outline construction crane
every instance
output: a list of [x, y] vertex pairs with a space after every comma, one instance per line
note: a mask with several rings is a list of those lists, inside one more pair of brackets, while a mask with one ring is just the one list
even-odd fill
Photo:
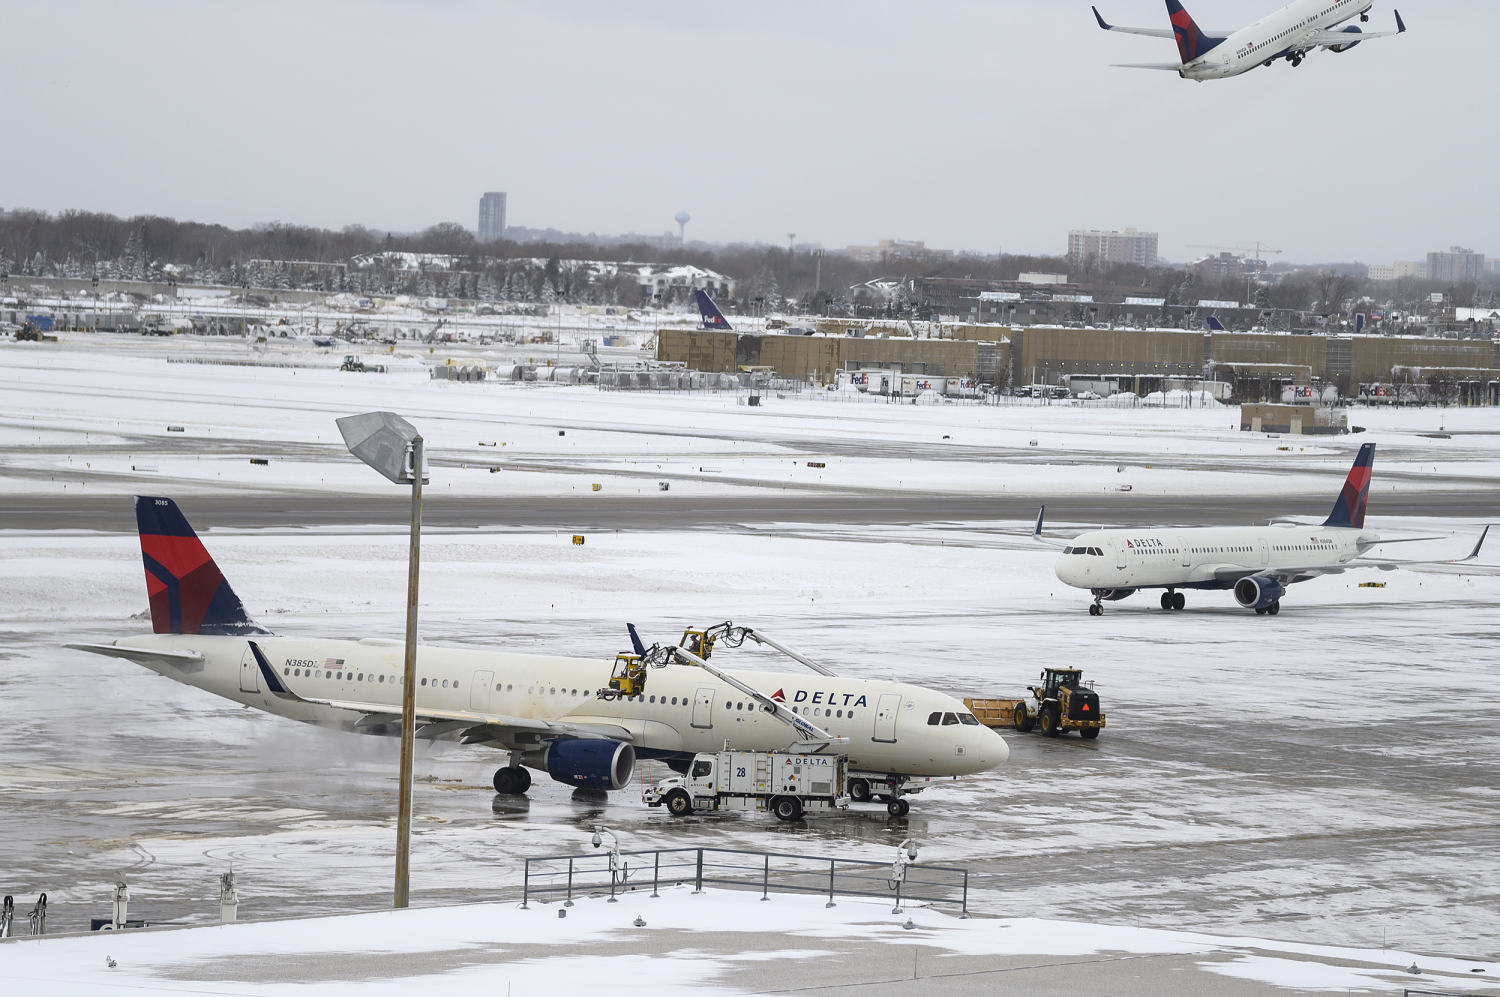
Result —
[[1204, 244], [1189, 244], [1188, 248], [1200, 248], [1219, 251], [1236, 252], [1255, 255], [1246, 257], [1264, 262], [1264, 254], [1281, 254], [1282, 250], [1270, 248], [1257, 241], [1254, 247], [1244, 246]]

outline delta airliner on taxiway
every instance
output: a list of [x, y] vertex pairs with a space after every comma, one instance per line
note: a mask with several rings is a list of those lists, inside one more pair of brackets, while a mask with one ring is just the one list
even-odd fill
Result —
[[[904, 815], [909, 805], [902, 795], [920, 790], [925, 779], [981, 773], [1007, 760], [1007, 743], [955, 698], [906, 683], [793, 673], [709, 671], [676, 664], [652, 670], [641, 695], [608, 698], [597, 695], [612, 674], [610, 661], [428, 646], [417, 648], [417, 736], [453, 738], [509, 752], [509, 762], [494, 774], [497, 793], [524, 793], [532, 782], [526, 766], [576, 788], [618, 790], [629, 784], [637, 756], [681, 764], [697, 752], [718, 750], [726, 743], [739, 750], [780, 750], [799, 740], [803, 751], [826, 750], [833, 742], [849, 760], [852, 796], [884, 795], [892, 815]], [[404, 673], [403, 642], [382, 639], [344, 640], [275, 636], [254, 623], [173, 500], [139, 496], [136, 508], [154, 634], [68, 647], [128, 659], [182, 683], [289, 719], [364, 733], [399, 735]]]
[[1476, 559], [1487, 534], [1487, 526], [1467, 558], [1434, 561], [1385, 561], [1364, 559], [1364, 555], [1378, 544], [1410, 541], [1386, 540], [1364, 528], [1376, 444], [1362, 445], [1329, 517], [1320, 526], [1280, 522], [1258, 527], [1204, 527], [1161, 529], [1111, 529], [1086, 532], [1062, 543], [1042, 537], [1044, 506], [1032, 537], [1065, 547], [1056, 565], [1057, 578], [1069, 586], [1090, 590], [1094, 596], [1089, 614], [1103, 616], [1102, 602], [1124, 599], [1141, 589], [1160, 588], [1162, 610], [1183, 610], [1186, 601], [1181, 589], [1232, 589], [1238, 604], [1259, 614], [1278, 615], [1281, 599], [1289, 585], [1327, 574], [1338, 574], [1357, 567], [1390, 570], [1409, 565], [1454, 564]]

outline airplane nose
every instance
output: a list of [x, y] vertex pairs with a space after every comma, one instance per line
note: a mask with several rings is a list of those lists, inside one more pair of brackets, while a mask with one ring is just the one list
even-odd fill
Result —
[[1008, 744], [1000, 734], [992, 730], [985, 729], [985, 736], [983, 736], [977, 753], [986, 770], [993, 768], [1007, 761], [1010, 754]]

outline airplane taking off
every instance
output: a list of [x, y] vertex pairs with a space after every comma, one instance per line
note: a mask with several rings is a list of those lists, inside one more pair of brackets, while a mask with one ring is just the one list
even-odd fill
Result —
[[[834, 745], [849, 758], [851, 796], [867, 799], [872, 788], [896, 817], [910, 809], [903, 795], [919, 791], [927, 778], [981, 773], [1007, 760], [1007, 743], [951, 696], [903, 683], [808, 674], [720, 670], [687, 652], [675, 657], [696, 664], [658, 667], [627, 695], [611, 694], [611, 663], [590, 659], [428, 646], [417, 648], [417, 737], [451, 738], [508, 752], [508, 763], [494, 774], [499, 793], [524, 793], [531, 785], [530, 767], [575, 788], [615, 790], [628, 786], [637, 757], [662, 759], [675, 767], [727, 743], [742, 751], [799, 750], [813, 754]], [[395, 639], [344, 640], [277, 636], [254, 623], [175, 503], [167, 498], [137, 497], [136, 510], [154, 634], [120, 638], [111, 644], [69, 644], [70, 648], [127, 659], [177, 681], [284, 718], [356, 732], [400, 736], [405, 644]]]
[[1343, 23], [1355, 17], [1368, 22], [1371, 0], [1297, 0], [1246, 27], [1231, 31], [1207, 31], [1200, 29], [1178, 0], [1166, 0], [1171, 29], [1125, 27], [1108, 23], [1094, 6], [1093, 13], [1102, 30], [1175, 39], [1181, 60], [1175, 63], [1117, 64], [1121, 67], [1174, 71], [1182, 78], [1199, 82], [1236, 76], [1283, 58], [1295, 67], [1313, 50], [1324, 48], [1340, 54], [1367, 40], [1405, 33], [1406, 27], [1399, 13], [1395, 11], [1396, 31], [1366, 32], [1357, 25]]
[[1281, 599], [1290, 584], [1355, 568], [1390, 570], [1409, 565], [1454, 564], [1476, 559], [1487, 534], [1487, 526], [1467, 558], [1433, 561], [1382, 561], [1362, 559], [1367, 550], [1382, 543], [1411, 542], [1406, 540], [1384, 540], [1363, 529], [1376, 444], [1362, 445], [1330, 515], [1323, 524], [1315, 526], [1279, 522], [1263, 527], [1210, 527], [1132, 530], [1112, 529], [1085, 532], [1065, 542], [1051, 541], [1041, 535], [1045, 506], [1039, 514], [1033, 538], [1065, 547], [1055, 567], [1057, 578], [1069, 586], [1090, 590], [1094, 596], [1089, 615], [1103, 616], [1102, 602], [1124, 599], [1141, 589], [1162, 588], [1161, 609], [1183, 610], [1186, 599], [1180, 589], [1231, 589], [1238, 604], [1261, 614], [1278, 615]]
[[726, 331], [732, 331], [732, 328], [710, 296], [702, 288], [695, 290], [695, 296], [702, 320], [702, 328]]

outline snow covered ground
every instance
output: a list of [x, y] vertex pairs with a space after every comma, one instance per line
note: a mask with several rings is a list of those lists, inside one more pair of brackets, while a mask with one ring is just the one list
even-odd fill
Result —
[[[523, 856], [572, 850], [603, 820], [636, 848], [702, 844], [882, 859], [914, 833], [928, 861], [971, 868], [976, 909], [1005, 917], [1037, 917], [1492, 958], [1500, 944], [1500, 695], [1500, 581], [1491, 569], [1380, 573], [1385, 589], [1361, 589], [1354, 574], [1297, 585], [1274, 620], [1239, 611], [1227, 594], [1192, 594], [1187, 612], [1163, 616], [1148, 597], [1113, 604], [1099, 621], [1052, 574], [1053, 553], [1025, 540], [1030, 523], [983, 518], [879, 526], [838, 515], [851, 496], [887, 495], [916, 507], [939, 496], [1120, 494], [1159, 495], [1169, 521], [1173, 494], [1274, 515], [1283, 496], [1331, 503], [1357, 442], [1378, 441], [1371, 523], [1383, 531], [1452, 538], [1402, 550], [1457, 555], [1495, 514], [1500, 422], [1494, 410], [1359, 411], [1367, 436], [1311, 441], [1235, 432], [1236, 410], [930, 407], [791, 397], [751, 410], [731, 395], [645, 395], [578, 388], [431, 382], [416, 367], [370, 376], [319, 369], [180, 365], [104, 336], [0, 349], [0, 750], [6, 760], [0, 890], [23, 899], [47, 889], [59, 930], [104, 913], [115, 869], [127, 873], [140, 915], [195, 924], [212, 919], [217, 874], [234, 866], [247, 918], [378, 909], [389, 901], [393, 744], [306, 728], [220, 702], [126, 663], [60, 650], [62, 642], [107, 640], [148, 627], [129, 495], [177, 496], [191, 520], [232, 502], [266, 510], [255, 529], [220, 526], [204, 539], [254, 616], [281, 633], [399, 636], [406, 570], [403, 521], [306, 528], [297, 510], [394, 491], [343, 452], [334, 417], [384, 407], [412, 418], [433, 446], [432, 515], [449, 502], [556, 501], [655, 495], [659, 477], [682, 502], [742, 496], [744, 513], [717, 527], [591, 530], [583, 547], [562, 531], [452, 529], [424, 537], [422, 639], [432, 642], [506, 646], [613, 658], [629, 620], [657, 639], [725, 618], [758, 626], [848, 674], [899, 677], [964, 695], [1016, 695], [1043, 663], [1078, 662], [1097, 683], [1111, 725], [1097, 743], [1009, 734], [1013, 758], [1003, 769], [919, 795], [907, 821], [873, 810], [790, 827], [755, 818], [671, 820], [624, 792], [605, 801], [541, 779], [526, 802], [493, 796], [491, 752], [445, 743], [420, 749], [412, 893], [421, 905], [512, 895]], [[826, 510], [816, 523], [754, 515], [755, 502], [795, 490]], [[1475, 516], [1381, 515], [1381, 505], [1417, 511], [1427, 495], [1461, 495]], [[724, 658], [763, 668], [773, 661], [746, 647]], [[194, 352], [194, 341], [156, 341], [153, 350]], [[1271, 954], [1232, 962], [1271, 973]]]
[[667, 997], [705, 993], [771, 993], [835, 987], [843, 991], [990, 994], [1001, 988], [1040, 994], [1235, 994], [1274, 991], [1393, 993], [1408, 987], [1493, 995], [1496, 964], [1428, 957], [1396, 949], [1356, 949], [1031, 918], [963, 919], [914, 905], [895, 915], [887, 902], [843, 900], [830, 909], [820, 897], [711, 891], [696, 895], [687, 885], [665, 888], [657, 898], [638, 890], [614, 905], [599, 895], [580, 900], [575, 906], [494, 904], [168, 931], [152, 931], [0, 945], [0, 977], [38, 987], [54, 997], [130, 991], [258, 995], [359, 993], [400, 995], [455, 989], [496, 994], [615, 993]]

